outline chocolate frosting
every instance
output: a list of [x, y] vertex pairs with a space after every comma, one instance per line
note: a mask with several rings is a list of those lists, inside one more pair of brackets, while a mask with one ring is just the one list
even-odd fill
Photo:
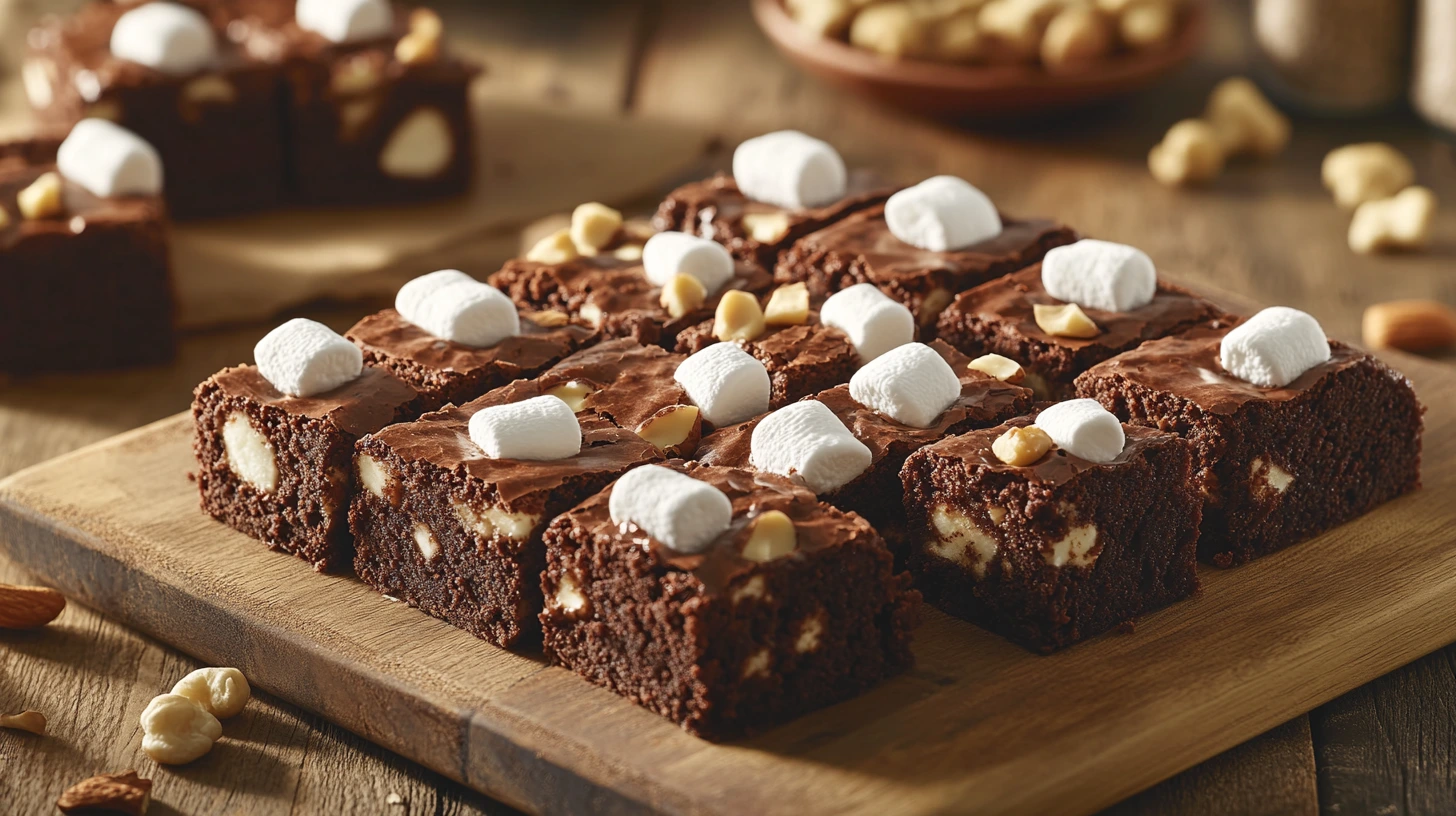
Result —
[[83, 232], [89, 226], [108, 226], [151, 222], [159, 232], [165, 209], [159, 197], [144, 196], [104, 199], [95, 196], [78, 185], [63, 180], [63, 213], [55, 218], [26, 219], [19, 212], [16, 196], [44, 173], [57, 170], [53, 164], [29, 165], [15, 159], [5, 159], [0, 164], [0, 208], [8, 217], [8, 223], [0, 229], [0, 249], [8, 249], [29, 238], [40, 236], [69, 236]]
[[789, 220], [788, 236], [793, 236], [805, 225], [823, 225], [866, 206], [886, 200], [897, 189], [886, 185], [875, 173], [865, 170], [851, 171], [847, 180], [845, 197], [828, 205], [794, 210], [751, 199], [742, 193], [731, 175], [720, 173], [708, 179], [684, 185], [670, 193], [668, 199], [686, 205], [686, 211], [696, 213], [697, 224], [658, 224], [660, 229], [680, 228], [688, 232], [721, 239], [745, 237], [746, 231], [741, 222], [745, 214], [786, 214]]
[[225, 394], [279, 409], [291, 415], [327, 420], [343, 431], [357, 437], [377, 431], [409, 414], [412, 404], [419, 398], [414, 389], [383, 369], [365, 367], [359, 377], [328, 392], [310, 397], [294, 397], [283, 394], [262, 376], [256, 366], [247, 365], [225, 369], [210, 378]]
[[578, 324], [546, 329], [537, 325], [526, 315], [521, 315], [519, 335], [507, 338], [492, 347], [476, 348], [438, 338], [407, 321], [395, 309], [387, 309], [364, 318], [348, 331], [346, 336], [366, 351], [393, 358], [408, 360], [430, 370], [467, 372], [493, 365], [508, 369], [532, 371], [537, 370], [562, 357], [590, 340], [595, 332]]
[[1140, 460], [1149, 448], [1164, 445], [1178, 444], [1178, 437], [1173, 434], [1142, 426], [1123, 425], [1126, 441], [1122, 452], [1109, 463], [1094, 463], [1056, 447], [1032, 465], [1018, 467], [1006, 464], [996, 457], [992, 449], [993, 442], [1011, 428], [1032, 425], [1033, 417], [1021, 417], [994, 428], [978, 430], [945, 439], [924, 449], [921, 455], [960, 459], [970, 465], [995, 472], [1015, 474], [1026, 480], [1050, 486], [1056, 486], [1066, 483], [1085, 471], [1113, 467]]
[[670, 353], [657, 346], [642, 346], [628, 338], [608, 341], [570, 356], [536, 379], [543, 391], [574, 381], [590, 385], [595, 391], [585, 399], [584, 409], [603, 416], [628, 429], [633, 429], [665, 407], [673, 405], [692, 405], [686, 391], [673, 380], [677, 366], [686, 359], [685, 355]]

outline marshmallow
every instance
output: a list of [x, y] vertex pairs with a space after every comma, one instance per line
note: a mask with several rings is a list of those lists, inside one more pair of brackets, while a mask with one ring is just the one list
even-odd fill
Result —
[[608, 511], [615, 524], [633, 524], [667, 547], [682, 553], [697, 553], [706, 549], [730, 527], [733, 514], [731, 501], [722, 491], [711, 485], [674, 470], [657, 465], [645, 465], [627, 472], [612, 486]]
[[690, 356], [678, 366], [674, 374], [675, 381], [680, 384], [708, 422], [721, 427], [746, 420], [768, 411], [771, 388], [770, 378], [763, 364], [735, 343], [725, 342], [710, 346]]
[[823, 206], [837, 201], [846, 195], [847, 173], [843, 160], [834, 148], [827, 143], [797, 131], [786, 130], [767, 134], [742, 142], [735, 151], [732, 168], [734, 179], [740, 191], [751, 199], [787, 209], [799, 209]]
[[359, 348], [321, 323], [303, 318], [295, 318], [284, 323], [268, 333], [255, 345], [254, 354], [259, 373], [281, 393], [296, 397], [306, 397], [328, 392], [359, 377], [363, 367], [362, 353]]
[[557, 396], [543, 395], [519, 402], [482, 408], [471, 417], [468, 426], [470, 440], [490, 458], [539, 461], [563, 459], [580, 454], [582, 439], [580, 426], [571, 407]]
[[166, 74], [185, 75], [195, 73], [214, 62], [217, 52], [216, 38], [209, 22], [202, 14], [191, 8], [171, 2], [152, 2], [129, 10], [118, 18], [112, 30], [109, 47], [112, 54], [118, 58], [140, 64]]
[[61, 175], [94, 195], [104, 198], [129, 195], [156, 195], [162, 193], [163, 171], [161, 159], [156, 149], [136, 134], [109, 121], [101, 119], [84, 119], [76, 124], [57, 150], [57, 166]]
[[1221, 341], [1220, 361], [1225, 370], [1236, 377], [1263, 387], [1284, 387], [1308, 370], [1330, 359], [1329, 343], [1322, 328], [1315, 318], [1304, 312], [1286, 307], [1270, 307], [1261, 311], [1229, 332]]
[[904, 424], [921, 428], [929, 427], [960, 396], [961, 384], [952, 367], [934, 350], [922, 343], [909, 343], [891, 350], [863, 367], [852, 376], [849, 386], [851, 396], [859, 403]]
[[892, 349], [912, 341], [914, 337], [915, 321], [908, 308], [887, 296], [872, 284], [863, 283], [851, 286], [829, 297], [820, 309], [820, 323], [843, 331], [860, 356], [862, 362], [869, 362]]
[[1157, 280], [1154, 264], [1144, 252], [1132, 246], [1093, 239], [1085, 239], [1069, 245], [1058, 247], [1048, 251], [1042, 263], [1042, 283], [1049, 295], [1059, 300], [1109, 312], [1127, 312], [1149, 304], [1156, 294]]
[[734, 260], [726, 248], [710, 240], [685, 233], [668, 231], [656, 234], [647, 241], [642, 250], [642, 261], [646, 278], [655, 286], [664, 287], [678, 274], [686, 274], [698, 279], [710, 296], [720, 290], [735, 274]]
[[478, 348], [493, 346], [502, 340], [520, 334], [519, 317], [514, 303], [500, 291], [457, 270], [441, 270], [412, 280], [401, 287], [396, 297], [396, 309], [404, 319], [439, 338]]
[[963, 249], [999, 235], [1003, 227], [997, 208], [984, 193], [960, 178], [949, 176], [936, 176], [894, 194], [887, 201], [884, 212], [889, 231], [899, 240], [922, 249], [939, 252]]
[[750, 464], [758, 469], [786, 476], [797, 476], [814, 493], [825, 493], [839, 488], [855, 479], [871, 465], [873, 457], [869, 448], [852, 434], [839, 418], [823, 403], [813, 400], [805, 400], [785, 407], [767, 416], [755, 427], [750, 440]]
[[1035, 426], [1047, 433], [1059, 448], [1088, 461], [1105, 464], [1117, 458], [1125, 446], [1125, 433], [1119, 420], [1095, 400], [1082, 398], [1055, 404], [1042, 411], [1035, 421]]
[[297, 0], [294, 17], [300, 27], [314, 32], [335, 43], [353, 42], [389, 36], [393, 29], [393, 12], [388, 0]]

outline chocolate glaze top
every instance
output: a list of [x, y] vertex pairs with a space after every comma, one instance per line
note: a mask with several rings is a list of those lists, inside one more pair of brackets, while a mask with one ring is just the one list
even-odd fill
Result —
[[[743, 344], [750, 353], [765, 363], [771, 373], [791, 362], [801, 366], [832, 362], [842, 357], [846, 353], [855, 354], [847, 336], [841, 330], [820, 324], [817, 311], [810, 311], [805, 324], [785, 326], [768, 326], [762, 335]], [[679, 333], [676, 349], [680, 353], [691, 354], [720, 342], [713, 334], [715, 320], [706, 320]]]
[[585, 399], [583, 410], [596, 413], [627, 429], [634, 429], [666, 406], [692, 404], [686, 392], [673, 378], [677, 366], [686, 359], [685, 355], [670, 353], [657, 346], [643, 346], [630, 339], [609, 340], [572, 355], [551, 368], [536, 379], [543, 391], [573, 381], [589, 385], [595, 391]]
[[978, 430], [947, 438], [922, 449], [918, 455], [962, 460], [968, 467], [1002, 473], [1013, 474], [1028, 481], [1055, 487], [1070, 481], [1083, 472], [1120, 466], [1142, 459], [1148, 449], [1159, 446], [1180, 444], [1179, 438], [1174, 434], [1139, 426], [1123, 425], [1126, 441], [1122, 452], [1109, 463], [1094, 463], [1056, 447], [1032, 465], [1018, 467], [1006, 464], [996, 457], [992, 449], [992, 442], [1012, 427], [1023, 427], [1033, 423], [1033, 417], [1021, 417], [994, 428]]
[[778, 475], [740, 469], [704, 466], [696, 463], [673, 462], [666, 465], [715, 486], [727, 495], [733, 506], [733, 524], [703, 552], [691, 555], [678, 553], [630, 523], [619, 525], [610, 520], [609, 504], [611, 487], [582, 503], [565, 516], [569, 523], [588, 533], [594, 541], [613, 541], [616, 546], [642, 548], [665, 567], [694, 574], [709, 594], [719, 594], [728, 588], [736, 577], [762, 566], [758, 563], [744, 559], [740, 554], [750, 535], [752, 520], [769, 510], [779, 510], [789, 516], [796, 526], [796, 552], [770, 563], [776, 564], [827, 548], [856, 544], [884, 547], [870, 524], [855, 514], [846, 514], [818, 501], [811, 492]]
[[[617, 259], [608, 253], [592, 256], [584, 256], [559, 264], [547, 264], [521, 259], [509, 261], [502, 272], [492, 278], [492, 283], [509, 292], [518, 303], [541, 308], [563, 308], [576, 313], [587, 303], [595, 304], [607, 316], [635, 312], [653, 316], [663, 323], [674, 321], [660, 302], [662, 290], [647, 279], [642, 262]], [[735, 258], [735, 274], [720, 291], [709, 295], [700, 312], [712, 313], [723, 292], [739, 289], [757, 293], [767, 290], [772, 282], [771, 275], [756, 263]], [[694, 321], [701, 319], [695, 312]]]
[[888, 198], [897, 189], [887, 185], [873, 172], [865, 170], [850, 171], [846, 184], [846, 195], [839, 200], [823, 206], [798, 209], [788, 209], [749, 198], [742, 193], [732, 176], [721, 172], [707, 179], [679, 187], [669, 194], [667, 203], [680, 202], [698, 214], [699, 223], [678, 225], [657, 223], [659, 229], [679, 228], [711, 238], [715, 222], [726, 225], [735, 233], [741, 232], [740, 222], [745, 214], [788, 214], [791, 233], [794, 226], [803, 223], [828, 223], [849, 212]]
[[468, 372], [490, 365], [506, 365], [525, 370], [536, 370], [578, 348], [595, 334], [591, 329], [576, 325], [547, 328], [536, 325], [528, 315], [521, 315], [519, 335], [507, 338], [491, 347], [477, 348], [438, 338], [406, 320], [394, 309], [387, 309], [362, 319], [346, 333], [347, 337], [366, 351], [372, 351], [384, 356], [408, 360], [430, 370]]
[[1330, 341], [1331, 359], [1313, 367], [1284, 387], [1263, 387], [1235, 377], [1224, 369], [1220, 361], [1220, 343], [1230, 328], [1200, 328], [1175, 336], [1152, 341], [1095, 366], [1080, 376], [1079, 381], [1118, 376], [1153, 390], [1168, 392], [1188, 400], [1208, 412], [1224, 415], [1233, 414], [1252, 401], [1280, 402], [1296, 398], [1335, 373], [1360, 364], [1378, 365], [1395, 378], [1404, 378], [1370, 355], [1336, 341]]
[[262, 376], [256, 366], [246, 365], [226, 369], [214, 375], [208, 382], [215, 383], [227, 396], [245, 399], [267, 407], [274, 407], [291, 415], [326, 420], [345, 432], [357, 437], [377, 431], [407, 415], [418, 396], [414, 389], [383, 369], [365, 367], [358, 378], [326, 393], [308, 397], [294, 397], [283, 394]]
[[47, 235], [66, 236], [81, 233], [89, 226], [106, 226], [149, 223], [159, 230], [166, 208], [159, 197], [143, 196], [105, 199], [97, 197], [79, 186], [63, 179], [63, 212], [58, 218], [26, 219], [19, 212], [17, 195], [43, 174], [57, 170], [53, 164], [29, 165], [16, 158], [0, 158], [0, 208], [8, 217], [7, 222], [0, 230], [0, 248], [8, 248], [28, 238]]

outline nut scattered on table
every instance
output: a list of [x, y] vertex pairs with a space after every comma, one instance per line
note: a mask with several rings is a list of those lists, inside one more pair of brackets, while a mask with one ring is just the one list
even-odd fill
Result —
[[47, 727], [47, 721], [44, 715], [31, 709], [17, 714], [0, 716], [0, 728], [6, 728], [26, 731], [38, 735], [45, 735]]
[[1282, 152], [1288, 143], [1291, 132], [1290, 120], [1275, 108], [1252, 81], [1244, 77], [1231, 77], [1220, 82], [1211, 93], [1204, 116], [1218, 134], [1226, 155], [1249, 155], [1268, 157]]
[[810, 302], [807, 285], [802, 282], [777, 287], [772, 294], [764, 310], [764, 320], [766, 325], [778, 326], [801, 325], [807, 322]]
[[1438, 203], [1433, 192], [1423, 186], [1410, 186], [1391, 198], [1363, 202], [1356, 210], [1348, 230], [1348, 244], [1356, 253], [1367, 254], [1396, 250], [1409, 250], [1423, 248], [1429, 241], [1432, 223]]
[[1004, 463], [1017, 467], [1023, 467], [1034, 463], [1043, 457], [1055, 445], [1049, 435], [1040, 428], [1032, 425], [1011, 428], [992, 442], [992, 453]]
[[1049, 335], [1084, 339], [1094, 337], [1100, 334], [1100, 330], [1094, 321], [1084, 313], [1078, 304], [1070, 303], [1061, 305], [1033, 304], [1034, 319], [1038, 326]]
[[160, 764], [176, 765], [189, 763], [208, 753], [222, 733], [222, 726], [216, 718], [195, 701], [185, 696], [170, 693], [156, 696], [141, 714], [140, 723], [144, 732], [142, 747], [147, 756]]
[[968, 368], [987, 374], [1001, 381], [1015, 384], [1021, 382], [1025, 377], [1025, 373], [1021, 365], [1011, 359], [998, 354], [987, 354], [976, 358], [969, 363]]
[[623, 216], [619, 211], [597, 202], [590, 202], [578, 206], [572, 213], [569, 234], [577, 249], [582, 255], [595, 255], [610, 244], [623, 224]]
[[1435, 351], [1456, 346], [1456, 310], [1438, 301], [1416, 299], [1385, 302], [1372, 305], [1365, 310], [1362, 322], [1362, 334], [1365, 345], [1374, 348], [1392, 348], [1415, 352]]
[[90, 814], [113, 813], [128, 816], [142, 816], [147, 810], [151, 798], [152, 780], [141, 778], [133, 769], [118, 773], [98, 775], [84, 780], [71, 787], [61, 794], [56, 803], [58, 809], [67, 814]]
[[1213, 127], [1203, 120], [1189, 119], [1178, 122], [1168, 131], [1163, 140], [1150, 151], [1148, 163], [1152, 175], [1160, 182], [1169, 186], [1196, 184], [1212, 180], [1222, 171], [1224, 160], [1223, 148]]
[[797, 534], [793, 521], [783, 511], [771, 510], [760, 514], [752, 523], [749, 538], [742, 549], [742, 557], [749, 561], [764, 562], [773, 560], [788, 554], [796, 548]]
[[1389, 198], [1411, 185], [1415, 179], [1414, 167], [1406, 156], [1389, 144], [1376, 142], [1347, 145], [1330, 151], [1322, 162], [1321, 175], [1324, 186], [1331, 191], [1337, 204], [1343, 209], [1353, 209], [1366, 202]]
[[764, 312], [753, 294], [740, 290], [729, 290], [723, 294], [716, 311], [713, 329], [713, 336], [722, 341], [750, 341], [762, 335], [766, 329]]
[[251, 697], [251, 689], [245, 677], [238, 669], [229, 667], [207, 667], [193, 671], [175, 684], [172, 693], [191, 699], [217, 718], [224, 719], [234, 716], [240, 712]]
[[707, 295], [706, 288], [696, 277], [683, 273], [678, 273], [663, 288], [660, 297], [660, 302], [672, 318], [680, 318], [700, 308], [706, 300]]
[[54, 172], [47, 172], [38, 177], [32, 184], [17, 193], [17, 205], [22, 216], [27, 219], [34, 220], [58, 217], [63, 214], [63, 185], [60, 176]]
[[579, 258], [579, 253], [572, 239], [570, 227], [559, 229], [541, 238], [526, 254], [526, 260], [548, 264], [563, 263]]
[[66, 603], [64, 596], [53, 588], [0, 584], [0, 629], [30, 629], [46, 625], [55, 619], [64, 610]]

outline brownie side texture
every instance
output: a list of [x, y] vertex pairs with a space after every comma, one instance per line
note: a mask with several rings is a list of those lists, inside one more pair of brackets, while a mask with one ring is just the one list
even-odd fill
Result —
[[[806, 324], [791, 326], [771, 326], [759, 337], [739, 344], [749, 353], [763, 363], [770, 377], [771, 389], [770, 408], [774, 409], [848, 381], [859, 366], [857, 354], [844, 332], [818, 323], [817, 313], [811, 313]], [[719, 342], [713, 333], [714, 320], [707, 320], [678, 334], [676, 346], [677, 352], [691, 355]]]

